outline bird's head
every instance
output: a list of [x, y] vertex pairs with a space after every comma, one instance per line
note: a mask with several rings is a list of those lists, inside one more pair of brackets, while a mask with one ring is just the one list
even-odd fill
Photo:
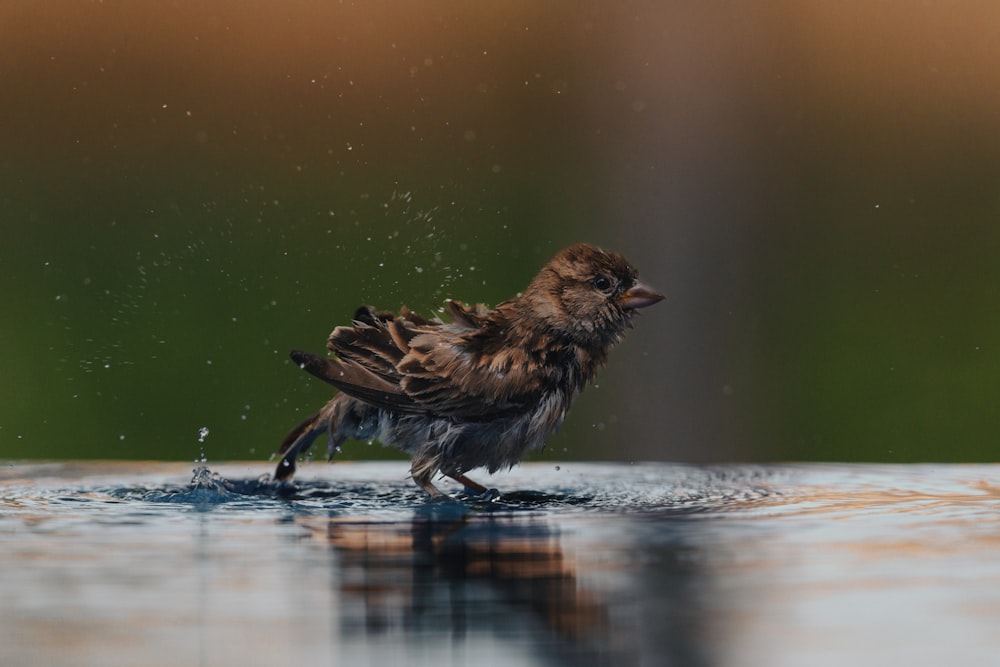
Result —
[[637, 310], [658, 303], [664, 296], [638, 281], [635, 268], [620, 254], [582, 243], [577, 243], [561, 251], [546, 264], [522, 295], [526, 316], [540, 323], [551, 333], [571, 338], [575, 343], [588, 347], [608, 347], [620, 339]]

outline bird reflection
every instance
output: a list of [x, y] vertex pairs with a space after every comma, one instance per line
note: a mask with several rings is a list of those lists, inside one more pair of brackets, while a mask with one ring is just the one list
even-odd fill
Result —
[[[562, 551], [558, 530], [547, 520], [446, 502], [429, 504], [417, 510], [411, 520], [403, 522], [361, 521], [331, 517], [324, 527], [313, 526], [313, 534], [328, 541], [336, 552], [341, 603], [341, 631], [351, 636], [363, 631], [370, 640], [399, 631], [461, 640], [486, 633], [551, 653], [547, 656], [576, 664], [629, 664], [625, 645], [618, 646], [610, 630], [608, 605], [579, 582], [573, 556]], [[355, 604], [343, 597], [361, 598]]]

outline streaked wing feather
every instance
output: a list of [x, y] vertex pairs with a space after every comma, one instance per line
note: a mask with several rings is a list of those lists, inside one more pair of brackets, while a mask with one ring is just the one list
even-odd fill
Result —
[[454, 324], [467, 329], [480, 329], [484, 327], [488, 321], [492, 311], [483, 304], [475, 304], [474, 306], [468, 307], [456, 300], [449, 300], [446, 304], [449, 314]]
[[290, 356], [303, 369], [349, 395], [376, 406], [401, 412], [420, 413], [426, 412], [425, 408], [421, 406], [403, 391], [399, 384], [394, 384], [356, 363], [340, 359], [325, 357], [302, 351], [293, 351]]
[[[485, 355], [471, 352], [491, 338], [491, 310], [482, 304], [467, 307], [455, 300], [446, 304], [453, 322], [449, 325], [422, 317], [404, 307], [398, 316], [364, 306], [356, 311], [353, 326], [338, 326], [330, 335], [327, 346], [336, 358], [323, 357], [303, 352], [294, 352], [293, 357], [305, 370], [352, 396], [382, 408], [409, 413], [424, 413], [453, 418], [479, 420], [521, 412], [528, 407], [544, 386], [551, 384], [550, 379], [538, 373], [531, 360], [514, 350], [496, 350], [494, 344], [488, 344], [489, 353]], [[516, 365], [521, 371], [511, 372]]]

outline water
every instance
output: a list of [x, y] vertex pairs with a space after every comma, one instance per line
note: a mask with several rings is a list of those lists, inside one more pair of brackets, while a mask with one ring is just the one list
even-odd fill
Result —
[[504, 494], [493, 502], [466, 499], [429, 502], [405, 476], [406, 463], [307, 465], [296, 489], [275, 487], [260, 464], [191, 465], [101, 462], [6, 465], [0, 474], [0, 665], [161, 665], [315, 664], [328, 665], [884, 665], [995, 664], [1000, 645], [1000, 465], [673, 466], [667, 465], [529, 464], [486, 481]]

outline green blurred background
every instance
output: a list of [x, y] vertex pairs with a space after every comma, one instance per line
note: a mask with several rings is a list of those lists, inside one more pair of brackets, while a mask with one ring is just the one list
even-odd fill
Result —
[[[323, 351], [326, 335], [361, 303], [430, 311], [448, 297], [493, 304], [522, 289], [551, 253], [578, 239], [618, 249], [670, 298], [646, 312], [544, 454], [555, 459], [997, 461], [1000, 390], [1000, 7], [994, 2], [485, 2], [331, 3], [306, 1], [133, 3], [58, 1], [0, 3], [0, 296], [0, 458], [266, 459], [289, 428], [331, 396], [329, 390], [286, 360], [291, 347]], [[344, 450], [345, 459], [393, 455], [359, 443]]]

